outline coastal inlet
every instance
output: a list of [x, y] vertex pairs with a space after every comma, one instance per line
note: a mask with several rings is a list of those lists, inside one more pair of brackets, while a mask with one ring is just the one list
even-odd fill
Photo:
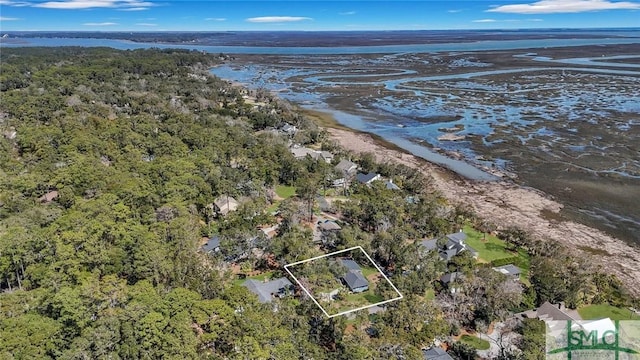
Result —
[[417, 155], [447, 167], [468, 178], [482, 180], [510, 178], [523, 185], [539, 189], [565, 204], [561, 217], [584, 223], [626, 240], [640, 242], [640, 140], [640, 44], [538, 49], [533, 52], [514, 50], [472, 52], [312, 55], [240, 55], [233, 62], [214, 68], [212, 73], [222, 78], [239, 82], [251, 88], [260, 88], [276, 92], [283, 98], [307, 108], [332, 112], [343, 125], [375, 134]]

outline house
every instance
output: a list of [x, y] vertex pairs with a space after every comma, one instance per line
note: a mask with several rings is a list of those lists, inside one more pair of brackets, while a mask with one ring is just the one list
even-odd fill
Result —
[[318, 228], [322, 231], [336, 231], [341, 230], [341, 228], [335, 221], [331, 220], [326, 220], [322, 221], [318, 221]]
[[295, 146], [290, 148], [290, 150], [295, 159], [299, 160], [303, 159], [308, 155], [313, 156], [316, 152], [315, 150], [308, 148]]
[[478, 252], [463, 241], [466, 240], [466, 234], [461, 231], [459, 232], [446, 235], [447, 242], [444, 247], [440, 252], [440, 256], [442, 260], [448, 261], [455, 256], [465, 251], [469, 251], [475, 259], [478, 257]]
[[566, 328], [567, 321], [571, 321], [573, 322], [580, 317], [569, 315], [562, 304], [554, 305], [547, 301], [546, 301], [535, 310], [530, 310], [522, 313], [525, 317], [536, 318], [545, 322], [549, 330], [551, 336], [555, 336], [561, 334]]
[[449, 284], [455, 281], [456, 280], [461, 279], [464, 277], [463, 273], [459, 272], [453, 272], [451, 273], [447, 273], [441, 276], [440, 280], [444, 285], [449, 286]]
[[424, 250], [428, 251], [437, 250], [437, 244], [438, 240], [436, 239], [428, 239], [430, 240], [425, 240], [421, 241], [421, 245]]
[[334, 168], [339, 172], [346, 178], [349, 178], [355, 175], [357, 171], [358, 165], [348, 160], [344, 159], [342, 159]]
[[212, 208], [215, 213], [219, 215], [225, 216], [230, 212], [234, 211], [238, 208], [239, 204], [237, 200], [230, 196], [224, 195], [217, 198], [214, 203], [209, 205], [208, 207]]
[[39, 198], [38, 197], [39, 202], [47, 204], [51, 202], [59, 196], [59, 195], [58, 191], [54, 191], [56, 190], [48, 192]]
[[368, 281], [363, 275], [360, 271], [349, 270], [342, 278], [345, 284], [352, 292], [357, 293], [363, 292], [368, 290]]
[[521, 272], [521, 269], [516, 266], [512, 264], [509, 264], [497, 267], [493, 267], [493, 271], [494, 270], [503, 274], [515, 280], [519, 280]]
[[433, 347], [427, 348], [429, 349], [422, 350], [424, 358], [424, 359], [429, 360], [453, 360], [453, 359], [446, 351], [439, 347], [431, 346]]
[[281, 129], [283, 132], [289, 135], [295, 135], [298, 131], [297, 127], [292, 125], [288, 123], [285, 123], [285, 124]]
[[214, 236], [214, 237], [206, 239], [206, 243], [201, 247], [202, 251], [206, 253], [219, 252], [220, 250], [220, 240], [219, 236]]
[[400, 190], [400, 187], [395, 184], [392, 179], [388, 179], [390, 180], [385, 181], [385, 188], [389, 190], [395, 190], [393, 191]]
[[330, 164], [333, 160], [334, 156], [331, 152], [314, 150], [306, 147], [292, 146], [290, 150], [295, 159], [301, 160], [308, 156], [317, 161], [322, 160]]
[[247, 287], [249, 291], [257, 295], [259, 303], [268, 303], [272, 301], [274, 297], [282, 298], [294, 292], [293, 284], [286, 278], [282, 277], [274, 280], [264, 282], [256, 280], [250, 279], [244, 282], [243, 286]]
[[361, 183], [363, 184], [370, 185], [373, 181], [380, 180], [381, 176], [380, 174], [370, 172], [366, 174], [362, 173], [358, 173], [356, 176], [356, 180]]
[[438, 238], [421, 241], [422, 248], [427, 251], [438, 250], [441, 259], [445, 261], [449, 261], [455, 256], [465, 251], [469, 251], [474, 258], [477, 258], [478, 252], [467, 244], [465, 242], [467, 235], [461, 232], [445, 235], [446, 243], [442, 248], [438, 248]]
[[357, 262], [351, 259], [339, 259], [338, 262], [348, 270], [346, 271], [352, 271], [361, 272], [361, 269]]

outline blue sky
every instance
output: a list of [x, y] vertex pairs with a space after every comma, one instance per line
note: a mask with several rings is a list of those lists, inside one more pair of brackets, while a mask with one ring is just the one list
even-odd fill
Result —
[[301, 30], [310, 31], [333, 30], [394, 30], [479, 29], [557, 28], [633, 27], [640, 27], [640, 1], [596, 0], [552, 0], [530, 1], [525, 0], [451, 1], [382, 1], [311, 1], [305, 0], [283, 1], [252, 1], [238, 0], [216, 1], [94, 0], [58, 0], [44, 1], [0, 0], [0, 31], [38, 30], [43, 31], [63, 30], [70, 31], [238, 31]]

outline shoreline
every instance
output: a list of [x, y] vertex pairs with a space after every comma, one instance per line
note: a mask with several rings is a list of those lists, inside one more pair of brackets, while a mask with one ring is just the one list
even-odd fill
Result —
[[466, 179], [450, 170], [409, 153], [378, 136], [352, 129], [338, 123], [330, 113], [314, 110], [300, 109], [302, 113], [312, 118], [319, 126], [327, 131], [331, 139], [347, 150], [359, 153], [371, 152], [381, 162], [397, 162], [418, 170], [433, 179], [433, 186], [449, 201], [469, 204], [480, 218], [495, 222], [493, 219], [501, 219], [496, 225], [501, 227], [516, 226], [524, 230], [534, 239], [557, 242], [568, 247], [575, 256], [588, 257], [608, 272], [616, 275], [631, 295], [640, 296], [640, 249], [632, 246], [597, 229], [573, 221], [559, 220], [559, 214], [564, 206], [540, 190], [522, 186], [508, 180], [486, 182]]

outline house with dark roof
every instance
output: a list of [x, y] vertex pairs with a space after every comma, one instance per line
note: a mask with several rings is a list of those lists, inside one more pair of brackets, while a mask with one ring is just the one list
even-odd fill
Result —
[[433, 346], [434, 347], [427, 348], [429, 349], [422, 350], [424, 358], [424, 359], [429, 360], [453, 360], [453, 358], [444, 350], [442, 348]]
[[352, 292], [357, 293], [363, 292], [369, 289], [368, 281], [363, 275], [360, 271], [349, 270], [342, 278], [342, 279], [345, 284]]
[[275, 298], [281, 298], [292, 294], [294, 289], [293, 284], [286, 278], [282, 277], [274, 280], [264, 282], [252, 279], [247, 280], [242, 284], [250, 291], [258, 296], [258, 301], [261, 303], [269, 303]]
[[348, 270], [346, 271], [354, 271], [361, 272], [361, 268], [358, 263], [351, 259], [339, 259], [338, 262]]
[[328, 220], [320, 221], [318, 223], [318, 228], [322, 231], [336, 231], [341, 230], [341, 227], [335, 221], [326, 219]]
[[503, 274], [515, 280], [519, 280], [521, 272], [521, 269], [516, 266], [512, 264], [509, 264], [497, 267], [493, 267], [493, 271], [494, 270]]
[[369, 185], [373, 182], [377, 180], [380, 180], [381, 176], [380, 174], [370, 172], [366, 174], [362, 173], [358, 173], [356, 176], [356, 180], [361, 183], [364, 184]]
[[460, 272], [454, 272], [450, 273], [447, 273], [441, 276], [440, 281], [446, 288], [450, 290], [451, 293], [456, 293], [460, 288], [461, 287], [455, 285], [455, 280], [460, 280], [464, 278], [464, 274]]
[[447, 241], [443, 247], [438, 247], [438, 238], [435, 238], [421, 241], [422, 248], [426, 251], [430, 251], [437, 250], [442, 260], [447, 261], [451, 260], [455, 256], [465, 251], [470, 252], [473, 257], [477, 259], [478, 252], [469, 245], [465, 243], [467, 237], [465, 233], [461, 232], [449, 234], [444, 237]]
[[206, 243], [201, 247], [202, 251], [206, 253], [219, 252], [220, 250], [220, 240], [219, 236], [215, 236], [208, 239], [206, 239]]
[[424, 359], [429, 360], [453, 360], [453, 358], [445, 351], [442, 348], [438, 347], [431, 347], [422, 351], [423, 353]]

